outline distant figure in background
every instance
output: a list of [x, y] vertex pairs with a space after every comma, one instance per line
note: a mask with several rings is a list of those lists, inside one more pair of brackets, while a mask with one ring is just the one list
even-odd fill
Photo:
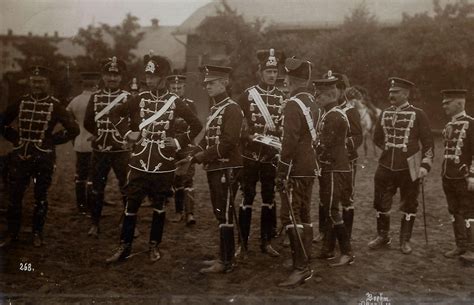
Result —
[[362, 94], [362, 99], [355, 99], [354, 104], [356, 108], [359, 112], [362, 130], [363, 142], [362, 144], [364, 149], [365, 157], [367, 157], [369, 148], [369, 142], [372, 142], [373, 153], [375, 157], [377, 155], [376, 146], [373, 142], [373, 136], [375, 128], [375, 125], [379, 118], [381, 113], [381, 109], [377, 108], [371, 101], [367, 91], [365, 88], [356, 85], [354, 88], [355, 89]]
[[[175, 175], [173, 186], [174, 192], [175, 211], [176, 213], [175, 217], [170, 220], [173, 222], [180, 222], [184, 220], [187, 226], [197, 223], [194, 217], [194, 207], [195, 203], [194, 196], [193, 179], [195, 172], [195, 165], [191, 164], [185, 173]], [[185, 97], [186, 76], [182, 75], [171, 75], [167, 77], [168, 87], [171, 93], [174, 93], [182, 99], [192, 111], [197, 116], [197, 110], [194, 101]], [[189, 132], [189, 126], [183, 118], [177, 117], [175, 121], [175, 131], [177, 136], [180, 136]], [[177, 161], [186, 158], [195, 147], [191, 144], [186, 147], [183, 147], [177, 154]]]
[[73, 148], [76, 153], [75, 191], [76, 197], [76, 205], [80, 214], [90, 213], [90, 204], [88, 199], [92, 182], [90, 181], [92, 153], [92, 148], [90, 140], [92, 136], [84, 127], [84, 121], [86, 109], [91, 96], [97, 89], [98, 82], [100, 78], [100, 74], [97, 72], [83, 72], [81, 75], [81, 79], [83, 91], [80, 95], [74, 97], [66, 109], [73, 115], [80, 128], [80, 133], [73, 141]]
[[[4, 114], [0, 127], [0, 131], [8, 141], [13, 143], [14, 149], [11, 155], [9, 175], [10, 179], [9, 183], [10, 199], [7, 215], [8, 229], [8, 235], [0, 244], [0, 248], [4, 247], [17, 240], [20, 231], [23, 197], [31, 179], [34, 183], [34, 191], [35, 205], [33, 213], [33, 243], [36, 248], [43, 245], [43, 230], [48, 209], [48, 190], [51, 185], [55, 162], [55, 146], [70, 141], [79, 134], [79, 127], [60, 101], [49, 95], [50, 82], [52, 71], [42, 66], [34, 66], [29, 69], [29, 77], [30, 93], [23, 96], [16, 102], [9, 105]], [[53, 133], [58, 122], [65, 128]], [[9, 126], [17, 119], [18, 127]]]
[[129, 84], [129, 91], [131, 95], [133, 98], [137, 97], [140, 91], [140, 88], [138, 79], [135, 77], [134, 76]]
[[289, 96], [289, 90], [288, 85], [286, 81], [286, 77], [278, 77], [275, 83], [275, 87], [279, 90], [284, 94], [284, 98], [288, 98]]

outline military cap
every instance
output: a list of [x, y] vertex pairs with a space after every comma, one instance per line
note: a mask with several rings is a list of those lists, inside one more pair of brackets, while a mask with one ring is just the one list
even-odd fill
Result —
[[46, 67], [39, 65], [32, 65], [34, 66], [30, 66], [27, 70], [31, 77], [32, 76], [40, 76], [48, 78], [50, 78], [53, 72], [52, 70]]
[[463, 89], [444, 89], [446, 90], [442, 90], [441, 93], [442, 94], [444, 99], [456, 98], [460, 98], [465, 99], [467, 94], [467, 90]]
[[334, 77], [338, 79], [338, 81], [336, 84], [336, 86], [338, 89], [345, 90], [345, 89], [350, 87], [350, 83], [348, 77], [344, 74], [333, 72], [330, 70], [322, 76], [325, 78], [329, 79]]
[[230, 74], [233, 68], [222, 66], [204, 65], [206, 66], [201, 67], [200, 70], [204, 75], [204, 82], [215, 81], [213, 80], [222, 79], [226, 79], [230, 77]]
[[124, 61], [120, 59], [119, 59], [115, 56], [111, 57], [102, 61], [102, 72], [109, 73], [116, 73], [120, 74], [126, 71], [126, 65]]
[[390, 79], [389, 77], [390, 85], [389, 91], [397, 91], [403, 89], [410, 90], [414, 85], [414, 83], [404, 79], [396, 77], [391, 77]]
[[288, 75], [297, 78], [305, 80], [307, 80], [311, 79], [312, 63], [309, 61], [298, 59], [294, 57], [290, 58], [285, 59], [285, 69]]
[[100, 73], [98, 72], [81, 72], [80, 74], [81, 80], [85, 81], [88, 80], [96, 80], [100, 79]]
[[339, 79], [335, 77], [330, 77], [332, 78], [328, 78], [316, 79], [312, 80], [313, 85], [317, 91], [324, 91], [334, 89], [336, 89], [336, 86], [339, 81]]
[[186, 76], [184, 75], [171, 75], [166, 78], [169, 83], [174, 83], [178, 84], [181, 83], [185, 83], [186, 81]]
[[257, 52], [257, 56], [259, 63], [259, 68], [260, 70], [271, 69], [277, 69], [279, 65], [284, 59], [284, 53], [280, 51], [275, 51], [275, 49], [271, 48], [270, 49], [258, 50]]
[[145, 69], [145, 73], [157, 75], [163, 77], [164, 77], [168, 76], [171, 72], [171, 65], [169, 61], [165, 57], [157, 55], [153, 55], [152, 51], [150, 51], [150, 53], [144, 56]]
[[131, 91], [139, 91], [139, 86], [138, 81], [136, 77], [135, 77], [133, 78], [132, 79], [132, 80], [129, 85]]

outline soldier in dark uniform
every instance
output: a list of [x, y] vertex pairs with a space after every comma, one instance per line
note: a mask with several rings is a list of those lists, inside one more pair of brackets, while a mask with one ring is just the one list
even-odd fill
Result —
[[86, 109], [91, 96], [97, 89], [97, 85], [100, 78], [100, 74], [96, 72], [83, 72], [81, 75], [83, 90], [81, 94], [73, 98], [66, 109], [73, 115], [80, 128], [80, 134], [73, 140], [73, 147], [76, 153], [76, 166], [75, 183], [76, 203], [79, 213], [84, 214], [90, 211], [89, 197], [91, 185], [90, 177], [92, 169], [91, 165], [92, 153], [92, 149], [90, 139], [91, 135], [84, 127], [84, 121]]
[[315, 178], [318, 174], [314, 146], [316, 138], [315, 124], [319, 117], [319, 110], [315, 103], [313, 96], [308, 91], [307, 87], [311, 77], [311, 62], [293, 58], [289, 58], [284, 61], [291, 98], [286, 103], [283, 115], [283, 126], [282, 149], [278, 163], [276, 182], [277, 188], [280, 192], [282, 201], [281, 214], [281, 221], [289, 237], [293, 262], [293, 271], [287, 279], [278, 285], [282, 287], [294, 287], [311, 278], [313, 273], [309, 260], [311, 255], [312, 229], [310, 213], [312, 189]]
[[92, 158], [92, 174], [91, 209], [92, 225], [87, 235], [98, 237], [99, 231], [99, 224], [104, 203], [104, 192], [109, 172], [113, 169], [118, 181], [123, 203], [125, 207], [126, 199], [125, 189], [127, 182], [128, 163], [130, 154], [130, 150], [123, 138], [115, 128], [110, 119], [110, 111], [115, 107], [126, 102], [131, 97], [128, 92], [120, 89], [121, 78], [126, 69], [125, 62], [114, 57], [104, 61], [102, 69], [102, 78], [105, 87], [92, 95], [87, 107], [84, 123], [84, 128], [93, 135], [92, 142], [93, 153]]
[[[149, 255], [152, 263], [162, 258], [159, 249], [163, 233], [165, 221], [165, 203], [166, 195], [171, 189], [176, 169], [176, 152], [188, 146], [202, 129], [201, 123], [184, 101], [176, 95], [169, 92], [166, 86], [166, 78], [171, 70], [169, 61], [161, 56], [147, 56], [145, 58], [145, 70], [147, 85], [151, 90], [140, 93], [138, 97], [116, 107], [110, 114], [110, 119], [125, 140], [135, 143], [129, 166], [130, 170], [127, 189], [127, 203], [125, 208], [119, 248], [106, 262], [111, 263], [125, 260], [131, 251], [138, 210], [144, 198], [148, 196], [152, 202], [153, 212], [149, 243], [150, 250]], [[189, 130], [185, 133], [177, 133], [175, 126], [177, 116], [181, 118], [189, 125]]]
[[[73, 139], [79, 134], [79, 127], [60, 101], [48, 94], [50, 82], [51, 71], [45, 67], [35, 66], [29, 70], [29, 77], [30, 93], [21, 97], [18, 101], [8, 106], [4, 115], [0, 130], [7, 140], [13, 143], [14, 147], [10, 161], [9, 178], [10, 200], [7, 213], [8, 227], [8, 234], [6, 238], [0, 245], [3, 247], [18, 239], [20, 229], [23, 197], [32, 177], [34, 182], [34, 191], [35, 205], [33, 213], [33, 244], [38, 247], [43, 244], [43, 229], [48, 209], [47, 193], [52, 181], [55, 159], [55, 145], [63, 144]], [[61, 123], [65, 129], [53, 133], [57, 123]], [[17, 128], [10, 126], [16, 118], [18, 122]]]
[[[374, 136], [374, 143], [383, 150], [374, 179], [374, 207], [377, 213], [377, 230], [378, 236], [368, 244], [369, 248], [376, 249], [389, 245], [391, 241], [389, 236], [390, 220], [390, 214], [393, 198], [398, 188], [400, 188], [401, 204], [400, 209], [403, 214], [401, 221], [400, 236], [400, 249], [405, 255], [412, 252], [410, 240], [418, 206], [417, 198], [419, 193], [419, 179], [425, 177], [431, 168], [434, 152], [434, 142], [427, 116], [424, 111], [411, 105], [408, 101], [410, 90], [414, 85], [412, 82], [399, 78], [394, 77], [390, 79], [389, 99], [392, 105], [383, 111], [375, 127]], [[415, 156], [420, 150], [419, 142], [421, 142], [421, 168], [416, 168]]]
[[220, 259], [203, 262], [210, 267], [201, 269], [200, 273], [227, 273], [233, 271], [233, 261], [235, 249], [234, 234], [234, 218], [236, 217], [233, 202], [238, 187], [239, 171], [242, 166], [241, 148], [239, 143], [243, 119], [241, 107], [229, 97], [226, 90], [229, 83], [229, 75], [232, 69], [228, 67], [206, 65], [200, 69], [204, 74], [204, 84], [211, 99], [212, 105], [206, 124], [205, 135], [194, 152], [194, 155], [190, 159], [191, 163], [203, 163], [206, 172], [210, 191], [212, 207], [219, 224], [220, 246]]
[[[343, 206], [342, 217], [350, 239], [351, 239], [354, 215], [354, 202], [355, 180], [357, 165], [357, 160], [358, 156], [357, 149], [362, 143], [363, 138], [359, 112], [348, 97], [355, 89], [351, 88], [348, 77], [346, 75], [338, 73], [333, 73], [331, 70], [322, 77], [327, 78], [334, 77], [338, 79], [336, 85], [338, 92], [338, 99], [339, 107], [345, 114], [349, 122], [350, 127], [346, 139], [346, 145], [351, 167], [350, 187], [346, 189], [346, 193], [342, 194], [342, 208]], [[320, 203], [319, 222], [319, 229], [322, 233], [324, 226], [324, 213], [322, 213], [322, 206]]]
[[286, 77], [278, 77], [275, 83], [275, 87], [283, 93], [285, 98], [287, 98], [289, 94], [288, 86], [286, 82]]
[[343, 213], [343, 202], [349, 197], [351, 188], [351, 169], [348, 152], [347, 139], [350, 132], [350, 124], [345, 111], [338, 106], [338, 90], [336, 86], [339, 80], [336, 77], [329, 75], [329, 78], [314, 81], [315, 89], [315, 97], [318, 104], [323, 107], [325, 111], [318, 125], [317, 133], [318, 135], [318, 144], [317, 149], [318, 159], [321, 166], [321, 175], [319, 179], [320, 189], [320, 199], [323, 205], [324, 226], [324, 232], [323, 247], [318, 258], [327, 258], [334, 257], [334, 249], [337, 240], [341, 254], [340, 261], [330, 266], [340, 266], [353, 263], [354, 259], [352, 253], [349, 231], [344, 222]]
[[253, 141], [258, 135], [269, 136], [280, 138], [282, 129], [281, 125], [282, 105], [285, 95], [275, 87], [279, 66], [283, 56], [280, 52], [276, 53], [274, 49], [257, 51], [257, 57], [259, 61], [258, 74], [260, 78], [259, 84], [246, 89], [238, 101], [243, 111], [246, 125], [242, 134], [243, 149], [242, 147], [243, 166], [242, 177], [243, 199], [239, 211], [239, 224], [241, 232], [241, 250], [247, 250], [251, 225], [252, 207], [256, 192], [257, 183], [261, 182], [261, 192], [262, 202], [260, 224], [261, 251], [273, 257], [279, 256], [278, 252], [272, 247], [271, 242], [276, 226], [276, 219], [275, 184], [276, 170], [273, 163], [278, 151], [272, 147]]
[[[175, 207], [176, 217], [171, 220], [174, 222], [179, 222], [185, 219], [187, 226], [195, 224], [194, 211], [194, 196], [193, 179], [195, 172], [195, 166], [191, 164], [185, 173], [177, 173], [175, 176], [174, 185]], [[186, 76], [182, 75], [172, 75], [167, 77], [168, 82], [168, 86], [171, 92], [176, 94], [185, 102], [195, 115], [197, 115], [197, 110], [194, 101], [187, 98], [185, 98], [185, 92]], [[176, 134], [182, 134], [188, 132], [189, 126], [184, 119], [177, 117], [175, 124]], [[178, 153], [177, 159], [180, 160], [187, 157], [193, 150], [193, 146], [188, 146], [182, 148]]]
[[443, 100], [443, 108], [447, 116], [451, 117], [451, 121], [447, 123], [443, 132], [444, 140], [444, 158], [442, 168], [442, 183], [448, 205], [448, 210], [451, 216], [456, 245], [456, 248], [446, 252], [444, 256], [448, 258], [455, 258], [460, 256], [464, 259], [468, 261], [474, 262], [474, 206], [473, 202], [474, 180], [474, 167], [473, 163], [474, 145], [474, 118], [466, 114], [465, 109], [466, 94], [467, 90], [458, 89], [442, 90]]

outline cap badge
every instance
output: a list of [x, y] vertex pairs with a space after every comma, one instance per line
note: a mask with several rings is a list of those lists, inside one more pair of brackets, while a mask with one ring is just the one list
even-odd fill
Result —
[[108, 72], [118, 72], [117, 59], [114, 55], [111, 60], [111, 62], [110, 66], [108, 70], [110, 71]]
[[277, 61], [275, 55], [275, 51], [272, 47], [269, 51], [269, 55], [268, 59], [266, 63], [266, 66], [277, 66]]
[[148, 72], [155, 73], [156, 68], [155, 64], [151, 59], [147, 64], [146, 69], [145, 67], [145, 72]]

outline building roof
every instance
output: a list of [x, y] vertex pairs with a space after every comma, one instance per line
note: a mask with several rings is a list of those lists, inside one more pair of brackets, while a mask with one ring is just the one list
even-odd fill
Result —
[[[433, 11], [433, 0], [257, 0], [227, 0], [227, 2], [232, 9], [236, 9], [238, 14], [242, 14], [244, 18], [248, 23], [254, 21], [258, 18], [262, 18], [267, 26], [272, 26], [279, 29], [316, 29], [333, 28], [341, 25], [344, 21], [346, 16], [350, 15], [353, 9], [364, 3], [370, 12], [374, 14], [379, 22], [384, 25], [394, 25], [402, 21], [403, 13], [413, 14]], [[182, 34], [192, 34], [206, 17], [217, 15], [217, 8], [221, 8], [221, 0], [215, 0], [203, 6], [197, 10], [177, 28], [177, 33]], [[454, 2], [454, 0], [442, 0], [441, 3]]]

